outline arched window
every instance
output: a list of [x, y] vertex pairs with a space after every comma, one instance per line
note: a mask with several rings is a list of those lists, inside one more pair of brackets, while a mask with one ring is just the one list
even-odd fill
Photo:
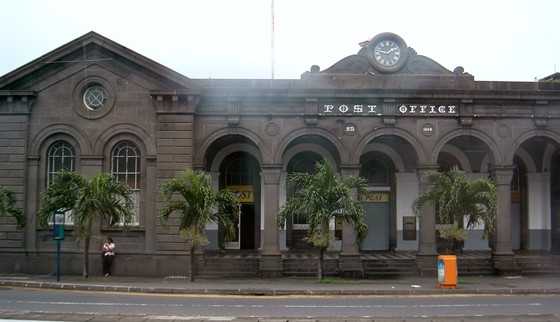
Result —
[[126, 184], [132, 191], [132, 198], [134, 205], [134, 215], [131, 224], [134, 225], [139, 225], [139, 207], [141, 183], [140, 158], [140, 154], [136, 146], [131, 141], [124, 141], [117, 144], [113, 149], [111, 155], [111, 172], [112, 176], [122, 183]]
[[[46, 183], [47, 187], [53, 183], [57, 174], [63, 171], [75, 171], [75, 155], [74, 148], [68, 143], [64, 141], [56, 141], [48, 148], [47, 155], [47, 172]], [[65, 214], [65, 225], [73, 225], [72, 211], [67, 211]]]
[[75, 171], [75, 155], [73, 147], [65, 141], [57, 141], [50, 146], [47, 153], [47, 180], [46, 184], [49, 185], [54, 181], [54, 177], [59, 173], [63, 171]]

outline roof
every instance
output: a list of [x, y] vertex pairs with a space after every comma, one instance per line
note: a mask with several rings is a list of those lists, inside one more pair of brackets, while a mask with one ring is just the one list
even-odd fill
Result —
[[0, 89], [44, 67], [45, 63], [57, 61], [83, 47], [93, 43], [125, 58], [145, 68], [166, 79], [173, 81], [183, 87], [188, 88], [192, 86], [189, 78], [148, 58], [93, 31], [91, 31], [82, 36], [75, 39], [28, 63], [0, 77]]

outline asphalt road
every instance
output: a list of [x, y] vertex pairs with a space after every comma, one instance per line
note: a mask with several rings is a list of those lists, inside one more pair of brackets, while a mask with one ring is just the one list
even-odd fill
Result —
[[209, 317], [226, 320], [237, 318], [271, 318], [275, 317], [298, 318], [314, 317], [319, 318], [340, 318], [344, 317], [365, 318], [375, 318], [380, 317], [405, 319], [409, 318], [452, 317], [475, 317], [483, 319], [485, 317], [550, 314], [560, 316], [560, 295], [522, 296], [403, 296], [399, 297], [391, 296], [324, 296], [320, 297], [300, 296], [273, 297], [204, 296], [167, 295], [114, 293], [6, 288], [0, 288], [0, 311], [6, 311], [56, 313], [113, 314], [147, 314], [154, 317]]

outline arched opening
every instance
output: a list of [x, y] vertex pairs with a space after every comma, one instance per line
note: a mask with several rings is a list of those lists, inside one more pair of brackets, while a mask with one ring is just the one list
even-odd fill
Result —
[[397, 135], [381, 135], [371, 140], [364, 148], [360, 157], [360, 176], [367, 180], [367, 195], [360, 196], [365, 212], [365, 219], [368, 226], [368, 233], [361, 245], [362, 251], [377, 251], [388, 250], [411, 251], [417, 249], [417, 218], [412, 213], [411, 207], [418, 194], [418, 181], [416, 171], [419, 161], [417, 150], [410, 142]]
[[512, 246], [513, 250], [528, 251], [547, 251], [560, 252], [560, 197], [557, 190], [559, 179], [558, 163], [559, 143], [549, 137], [541, 136], [534, 136], [521, 143], [517, 148], [513, 159], [514, 169], [511, 188], [512, 194]]
[[208, 249], [214, 249], [221, 248], [235, 250], [254, 250], [260, 248], [263, 217], [263, 201], [261, 195], [262, 188], [261, 171], [261, 151], [250, 139], [240, 135], [227, 135], [216, 140], [208, 147], [206, 157], [206, 169], [212, 176], [213, 184], [215, 189], [227, 189], [237, 194], [240, 202], [238, 214], [233, 217], [236, 228], [234, 236], [225, 236], [224, 229], [215, 224], [207, 225], [206, 232], [210, 242]]
[[[464, 171], [466, 178], [472, 180], [480, 178], [488, 178], [489, 174], [484, 172], [492, 167], [487, 163], [494, 163], [493, 155], [487, 143], [472, 135], [459, 135], [446, 142], [437, 153], [437, 161], [440, 172], [446, 172], [455, 168]], [[463, 249], [468, 250], [489, 250], [489, 243], [484, 237], [484, 226], [482, 223], [466, 230], [466, 237], [463, 243]], [[446, 240], [440, 238], [439, 231], [454, 224], [464, 228], [464, 221], [460, 220], [456, 222], [447, 222], [442, 220], [439, 215], [438, 205], [436, 203], [435, 208], [436, 230], [436, 242], [438, 250], [442, 251], [449, 247]]]
[[[308, 228], [308, 224], [303, 216], [294, 216], [291, 221], [286, 223], [287, 228], [286, 235], [286, 244], [289, 249], [307, 249], [312, 248], [305, 239], [307, 235]], [[323, 161], [323, 157], [317, 153], [309, 151], [304, 151], [297, 154], [290, 159], [286, 168], [287, 174], [288, 176], [293, 173], [304, 173], [311, 174], [315, 172], [317, 162]], [[288, 181], [286, 184], [286, 194], [287, 200], [294, 195], [297, 190], [301, 188], [296, 186]]]
[[367, 192], [360, 197], [365, 213], [365, 222], [368, 227], [368, 234], [361, 244], [361, 250], [368, 251], [374, 251], [395, 249], [397, 244], [396, 235], [395, 196], [394, 181], [395, 183], [395, 169], [392, 160], [384, 154], [376, 151], [372, 151], [361, 156], [360, 162], [361, 166], [360, 171], [360, 177], [364, 178], [367, 182]]
[[228, 155], [221, 163], [220, 168], [219, 185], [220, 189], [227, 189], [237, 194], [240, 204], [238, 216], [235, 217], [236, 230], [235, 235], [228, 238], [220, 231], [220, 237], [226, 249], [257, 249], [260, 244], [260, 204], [260, 190], [261, 186], [260, 173], [260, 167], [258, 161], [252, 156], [245, 152], [235, 152]]

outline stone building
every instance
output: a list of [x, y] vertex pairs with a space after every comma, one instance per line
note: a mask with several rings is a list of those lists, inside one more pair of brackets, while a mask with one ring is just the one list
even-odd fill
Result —
[[[482, 236], [482, 226], [468, 231], [462, 268], [466, 273], [531, 269], [530, 263], [549, 261], [560, 248], [560, 84], [554, 81], [526, 82], [477, 81], [459, 66], [452, 72], [433, 60], [419, 54], [395, 34], [383, 33], [360, 45], [357, 51], [324, 71], [314, 65], [298, 79], [190, 79], [92, 31], [1, 77], [0, 82], [0, 183], [16, 192], [19, 204], [25, 211], [27, 226], [20, 230], [11, 218], [0, 217], [0, 272], [52, 272], [54, 244], [50, 229], [37, 226], [36, 214], [42, 194], [55, 174], [64, 168], [89, 176], [105, 170], [134, 189], [136, 223], [128, 231], [100, 224], [91, 248], [98, 249], [104, 235], [112, 235], [118, 246], [117, 275], [183, 275], [188, 264], [185, 244], [177, 232], [176, 220], [163, 225], [158, 217], [159, 185], [187, 167], [211, 172], [215, 188], [227, 187], [244, 194], [237, 237], [226, 241], [217, 224], [206, 227], [210, 242], [201, 258], [202, 274], [235, 276], [252, 275], [306, 274], [314, 271], [313, 252], [303, 240], [307, 224], [298, 218], [279, 229], [274, 218], [294, 188], [285, 183], [288, 172], [309, 171], [317, 160], [326, 160], [343, 175], [360, 175], [368, 180], [368, 194], [363, 200], [369, 232], [360, 247], [355, 245], [352, 228], [338, 222], [331, 224], [334, 238], [327, 261], [327, 273], [352, 275], [433, 271], [437, 247], [435, 209], [426, 209], [418, 218], [412, 214], [411, 204], [421, 191], [427, 190], [426, 174], [432, 170], [445, 170], [457, 165], [472, 178], [492, 176], [497, 182], [498, 212], [495, 248], [493, 253]], [[80, 272], [80, 248], [73, 238], [71, 221], [62, 247], [65, 272]], [[94, 272], [100, 269], [98, 253], [91, 254]]]

